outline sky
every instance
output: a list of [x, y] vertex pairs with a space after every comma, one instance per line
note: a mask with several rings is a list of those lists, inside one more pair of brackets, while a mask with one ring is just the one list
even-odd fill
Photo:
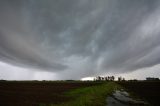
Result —
[[99, 75], [103, 76], [108, 75], [123, 76], [127, 79], [144, 79], [147, 77], [160, 77], [160, 4], [160, 0], [0, 0], [0, 79], [13, 80], [53, 80], [78, 79], [94, 77]]

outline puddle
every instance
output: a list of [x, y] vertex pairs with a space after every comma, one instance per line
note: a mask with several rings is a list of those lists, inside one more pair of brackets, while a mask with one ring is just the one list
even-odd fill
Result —
[[144, 101], [139, 99], [135, 99], [131, 98], [127, 92], [123, 90], [118, 90], [114, 92], [113, 95], [109, 96], [107, 99], [107, 106], [148, 106], [148, 103]]
[[128, 106], [124, 104], [117, 100], [112, 97], [108, 97], [107, 100], [107, 106]]

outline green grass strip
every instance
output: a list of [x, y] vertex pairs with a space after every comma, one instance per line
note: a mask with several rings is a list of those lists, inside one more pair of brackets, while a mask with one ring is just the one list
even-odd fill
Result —
[[113, 93], [113, 91], [120, 88], [121, 87], [117, 84], [113, 82], [107, 82], [105, 83], [100, 85], [89, 87], [77, 89], [74, 90], [66, 93], [64, 94], [67, 95], [69, 97], [74, 98], [71, 101], [62, 103], [63, 104], [54, 104], [46, 105], [42, 104], [39, 106], [106, 106], [106, 100], [107, 96], [108, 96]]

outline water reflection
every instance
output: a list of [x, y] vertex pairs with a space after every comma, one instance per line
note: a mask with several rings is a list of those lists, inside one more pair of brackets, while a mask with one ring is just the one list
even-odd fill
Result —
[[112, 97], [108, 97], [107, 100], [107, 106], [128, 106], [124, 104], [117, 100]]
[[138, 101], [136, 98], [136, 100], [130, 97], [129, 96], [129, 95], [126, 91], [122, 90], [118, 90], [114, 92], [113, 95], [109, 96], [107, 99], [107, 106], [131, 106], [129, 105], [136, 106], [148, 106], [148, 103], [142, 100], [138, 99]]

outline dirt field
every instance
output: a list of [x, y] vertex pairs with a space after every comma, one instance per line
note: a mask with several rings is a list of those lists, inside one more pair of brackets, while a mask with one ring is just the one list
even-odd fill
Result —
[[71, 100], [72, 98], [65, 97], [63, 93], [78, 88], [91, 86], [99, 84], [101, 84], [102, 83], [84, 82], [46, 82], [33, 81], [31, 82], [14, 82], [4, 81], [0, 81], [0, 106], [37, 106], [41, 103], [49, 104], [54, 103], [52, 104], [60, 103]]
[[[97, 85], [104, 83], [102, 82], [94, 82], [66, 81], [51, 82], [43, 81], [0, 81], [0, 106], [39, 106], [39, 104], [57, 104], [66, 102], [71, 100], [72, 102], [73, 98], [69, 97], [68, 97], [63, 93], [71, 91], [77, 88], [82, 88]], [[126, 88], [131, 92], [133, 92], [135, 93], [146, 100], [153, 106], [160, 106], [160, 82], [150, 82], [142, 81], [144, 82], [137, 81], [139, 82], [117, 82], [121, 85]]]
[[119, 82], [119, 84], [126, 88], [131, 92], [133, 92], [140, 96], [140, 97], [145, 99], [146, 100], [153, 106], [160, 106], [160, 81], [139, 81], [137, 82]]

